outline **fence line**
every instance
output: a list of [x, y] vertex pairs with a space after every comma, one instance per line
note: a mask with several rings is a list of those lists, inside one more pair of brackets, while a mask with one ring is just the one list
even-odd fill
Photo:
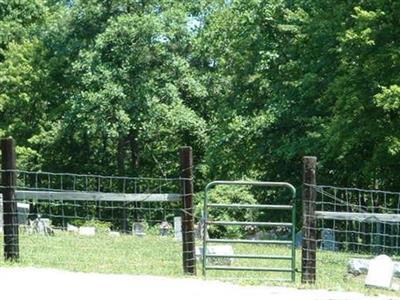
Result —
[[[183, 147], [181, 151], [181, 177], [167, 178], [136, 177], [46, 172], [18, 170], [15, 164], [15, 142], [11, 139], [3, 139], [1, 143], [2, 147], [2, 169], [0, 173], [2, 179], [0, 186], [3, 195], [4, 243], [4, 259], [18, 260], [19, 256], [19, 229], [21, 222], [25, 224], [47, 219], [52, 222], [52, 228], [65, 231], [77, 224], [84, 224], [93, 220], [107, 223], [115, 231], [126, 233], [130, 232], [139, 234], [147, 226], [154, 231], [166, 232], [170, 231], [173, 218], [180, 216], [182, 220], [183, 268], [186, 274], [196, 274], [194, 248], [194, 211], [192, 197], [193, 193], [192, 156], [191, 147]], [[24, 208], [25, 212], [21, 213]]]
[[302, 283], [314, 283], [319, 266], [324, 263], [319, 257], [327, 258], [322, 252], [327, 251], [340, 252], [349, 256], [363, 255], [368, 256], [383, 254], [394, 256], [400, 255], [400, 192], [341, 187], [326, 185], [316, 185], [316, 158], [306, 157], [304, 161], [303, 204], [303, 229], [304, 235], [302, 253]]

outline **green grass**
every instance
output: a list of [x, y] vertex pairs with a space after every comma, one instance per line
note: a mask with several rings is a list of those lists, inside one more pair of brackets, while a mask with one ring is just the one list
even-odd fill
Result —
[[[63, 269], [73, 271], [106, 273], [123, 274], [142, 274], [168, 276], [179, 276], [181, 273], [181, 244], [170, 238], [166, 238], [154, 236], [148, 236], [141, 238], [129, 235], [122, 235], [119, 237], [113, 237], [106, 234], [99, 234], [92, 237], [75, 235], [61, 232], [57, 232], [55, 236], [25, 235], [20, 235], [20, 260], [18, 265], [25, 266], [33, 266]], [[4, 262], [0, 262], [0, 265], [4, 265]]]
[[[72, 271], [123, 274], [149, 275], [179, 277], [183, 277], [182, 270], [182, 245], [171, 237], [147, 236], [141, 238], [130, 235], [122, 235], [118, 237], [113, 237], [106, 234], [99, 234], [93, 237], [79, 236], [58, 231], [55, 236], [50, 237], [24, 234], [20, 235], [20, 261], [16, 263], [5, 263], [1, 258], [0, 266], [28, 266], [63, 269]], [[395, 292], [364, 288], [364, 276], [355, 277], [347, 275], [346, 268], [348, 259], [356, 256], [349, 253], [318, 251], [317, 284], [311, 288], [322, 288], [330, 290], [351, 291], [358, 291], [368, 295], [382, 294], [395, 295]], [[290, 279], [290, 273], [241, 272], [223, 271], [207, 271], [207, 279], [231, 280], [240, 284], [275, 284], [305, 288], [311, 287], [300, 284], [300, 274], [296, 274], [296, 283], [285, 283], [270, 281], [280, 278]], [[255, 254], [290, 255], [290, 248], [282, 246], [248, 245], [234, 245], [235, 254]], [[233, 262], [233, 266], [259, 266], [286, 268], [290, 268], [290, 261], [267, 260], [237, 259]], [[298, 249], [296, 266], [300, 271], [300, 252]], [[201, 278], [201, 265], [198, 264], [198, 277]], [[0, 244], [0, 255], [3, 256], [3, 248]]]

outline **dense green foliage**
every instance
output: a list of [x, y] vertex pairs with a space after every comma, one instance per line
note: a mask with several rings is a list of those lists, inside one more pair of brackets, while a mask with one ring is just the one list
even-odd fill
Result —
[[339, 1], [281, 0], [191, 1], [83, 0], [20, 0], [0, 2], [0, 136], [14, 136], [18, 142], [19, 168], [42, 170], [149, 176], [176, 176], [178, 172], [177, 150], [184, 144], [194, 146], [197, 188], [203, 187], [205, 182], [215, 178], [232, 179], [247, 177], [258, 179], [281, 180], [299, 183], [301, 176], [301, 156], [316, 155], [320, 160], [319, 182], [341, 185], [393, 189], [400, 189], [397, 171], [400, 167], [400, 43], [400, 2], [393, 0]]
[[[230, 204], [257, 204], [256, 198], [249, 187], [245, 186], [239, 186], [235, 187], [229, 186], [224, 186], [220, 185], [209, 191], [208, 198], [209, 203]], [[260, 212], [255, 210], [231, 209], [227, 209], [210, 209], [208, 212], [209, 218], [216, 221], [239, 220], [257, 221], [260, 215]], [[238, 238], [245, 237], [251, 230], [242, 226], [229, 226], [209, 225], [207, 230], [211, 238], [219, 237]], [[197, 206], [197, 214], [198, 218], [201, 216], [202, 206]], [[203, 196], [200, 192], [197, 196], [200, 198]]]

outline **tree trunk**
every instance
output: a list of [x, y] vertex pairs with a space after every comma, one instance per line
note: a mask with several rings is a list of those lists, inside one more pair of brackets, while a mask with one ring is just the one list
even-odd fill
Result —
[[129, 139], [131, 154], [131, 159], [133, 170], [134, 175], [137, 176], [139, 175], [140, 160], [139, 157], [139, 146], [136, 137], [137, 136], [132, 130], [129, 135]]

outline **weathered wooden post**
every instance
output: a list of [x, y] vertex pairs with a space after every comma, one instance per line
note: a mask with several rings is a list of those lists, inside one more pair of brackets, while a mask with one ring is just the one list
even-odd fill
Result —
[[303, 227], [304, 235], [302, 245], [302, 283], [314, 284], [316, 279], [316, 220], [315, 216], [316, 196], [316, 192], [315, 188], [316, 182], [316, 171], [317, 157], [307, 156], [303, 158], [303, 192], [302, 196], [303, 214]]
[[193, 169], [192, 147], [182, 147], [180, 152], [181, 166], [182, 190], [183, 209], [182, 218], [182, 230], [183, 252], [183, 269], [185, 274], [196, 275], [195, 245], [194, 224], [193, 190]]
[[2, 156], [1, 165], [3, 172], [2, 171], [1, 181], [3, 201], [3, 215], [4, 247], [4, 256], [6, 260], [19, 260], [19, 230], [18, 226], [17, 203], [15, 197], [16, 175], [16, 164], [15, 143], [12, 138], [1, 139], [1, 152]]

